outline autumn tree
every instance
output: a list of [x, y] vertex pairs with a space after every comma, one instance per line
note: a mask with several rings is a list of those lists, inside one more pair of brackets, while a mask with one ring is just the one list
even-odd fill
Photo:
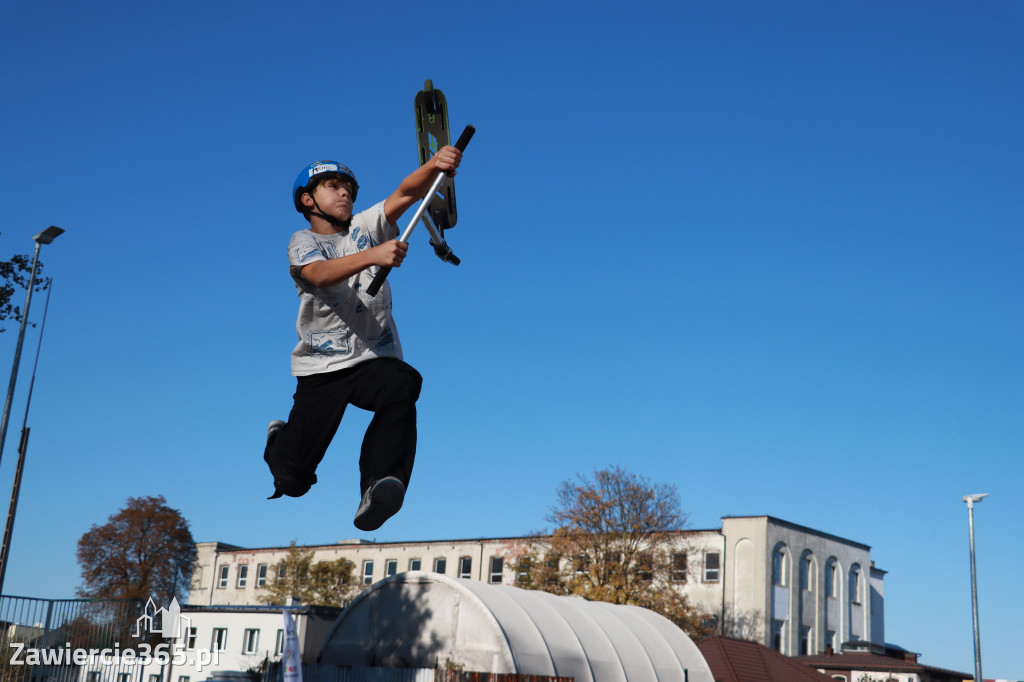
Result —
[[187, 521], [180, 512], [167, 506], [165, 497], [128, 498], [125, 507], [112, 516], [102, 525], [95, 525], [79, 539], [76, 557], [81, 567], [83, 584], [77, 591], [80, 597], [99, 599], [119, 598], [144, 600], [152, 596], [160, 604], [169, 604], [173, 597], [182, 597], [189, 584], [195, 556], [195, 544]]
[[322, 561], [314, 562], [314, 551], [299, 549], [293, 541], [285, 557], [274, 566], [265, 588], [266, 592], [259, 598], [262, 602], [270, 604], [285, 604], [288, 597], [293, 597], [303, 604], [341, 607], [359, 588], [354, 579], [354, 565], [349, 559], [341, 558], [331, 561]]
[[680, 509], [678, 493], [674, 485], [652, 482], [620, 467], [612, 467], [595, 472], [591, 479], [578, 474], [575, 480], [562, 482], [557, 490], [557, 501], [547, 519], [555, 528], [547, 534], [546, 548], [527, 542], [517, 557], [518, 584], [523, 587], [567, 595], [576, 595], [592, 600], [641, 606], [662, 614], [684, 629], [692, 637], [699, 638], [711, 632], [711, 617], [695, 608], [669, 580], [673, 567], [673, 555], [686, 552], [680, 531], [686, 526], [687, 516]]

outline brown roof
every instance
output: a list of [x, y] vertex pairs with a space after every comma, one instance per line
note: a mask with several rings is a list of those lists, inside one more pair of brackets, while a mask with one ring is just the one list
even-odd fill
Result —
[[709, 666], [716, 682], [826, 682], [833, 682], [830, 678], [807, 666], [762, 645], [753, 642], [718, 636], [712, 636], [700, 641], [697, 645]]
[[913, 661], [868, 653], [856, 652], [846, 652], [839, 654], [820, 654], [794, 657], [795, 661], [817, 668], [843, 669], [850, 670], [870, 670], [919, 671], [923, 669], [922, 665]]
[[973, 674], [925, 665], [919, 662], [864, 652], [845, 652], [841, 654], [823, 654], [794, 657], [794, 660], [817, 669], [823, 668], [833, 670], [867, 670], [879, 672], [928, 672], [930, 678], [946, 678], [962, 680], [973, 680]]

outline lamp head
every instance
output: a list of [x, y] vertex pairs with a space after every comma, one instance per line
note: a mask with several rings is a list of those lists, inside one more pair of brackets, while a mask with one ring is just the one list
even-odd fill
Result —
[[981, 502], [984, 498], [990, 495], [986, 493], [984, 494], [977, 494], [964, 496], [961, 500], [971, 506], [975, 503]]
[[49, 244], [57, 237], [65, 232], [65, 230], [56, 226], [50, 226], [37, 235], [33, 238], [38, 244]]

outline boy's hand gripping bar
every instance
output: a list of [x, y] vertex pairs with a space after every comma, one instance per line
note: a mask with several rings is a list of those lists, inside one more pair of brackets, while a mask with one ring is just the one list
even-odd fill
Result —
[[[431, 235], [431, 242], [434, 246], [436, 251], [442, 247], [447, 248], [443, 239], [438, 232], [426, 213], [428, 205], [447, 176], [446, 172], [440, 171], [422, 200], [404, 232], [399, 236], [399, 241], [407, 242], [417, 223], [422, 219]], [[371, 296], [376, 296], [392, 268], [388, 266], [381, 266], [366, 292]], [[475, 131], [475, 127], [468, 124], [454, 146], [463, 153]], [[458, 260], [448, 248], [446, 260], [458, 264]]]

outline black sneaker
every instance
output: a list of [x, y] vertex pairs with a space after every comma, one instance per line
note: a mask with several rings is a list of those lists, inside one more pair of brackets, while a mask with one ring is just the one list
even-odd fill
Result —
[[[281, 420], [275, 419], [269, 423], [267, 431], [267, 438], [266, 442], [268, 448], [277, 432], [285, 425], [285, 422]], [[277, 499], [283, 496], [283, 494], [275, 485], [275, 490], [272, 496], [271, 496], [266, 499]]]
[[354, 525], [361, 531], [372, 531], [381, 527], [385, 521], [400, 510], [404, 502], [405, 488], [399, 479], [392, 477], [386, 477], [373, 483], [364, 494], [354, 519]]
[[274, 435], [287, 423], [279, 419], [275, 419], [270, 422], [268, 426], [267, 433], [267, 444], [269, 445]]

